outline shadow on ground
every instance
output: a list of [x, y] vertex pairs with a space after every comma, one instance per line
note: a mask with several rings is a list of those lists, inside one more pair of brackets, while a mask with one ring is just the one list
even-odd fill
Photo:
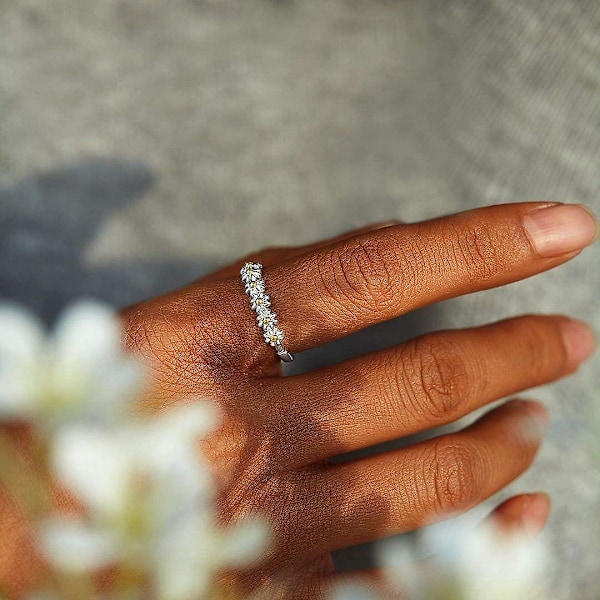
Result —
[[114, 306], [122, 306], [178, 287], [210, 271], [213, 265], [201, 265], [182, 262], [172, 263], [128, 262], [120, 265], [88, 266], [82, 262], [83, 251], [110, 216], [132, 204], [150, 189], [155, 181], [154, 173], [145, 164], [115, 159], [85, 161], [66, 169], [36, 175], [0, 190], [0, 221], [3, 227], [0, 242], [0, 298], [20, 303], [33, 310], [47, 321], [53, 320], [63, 307], [75, 298], [90, 297], [104, 301]]

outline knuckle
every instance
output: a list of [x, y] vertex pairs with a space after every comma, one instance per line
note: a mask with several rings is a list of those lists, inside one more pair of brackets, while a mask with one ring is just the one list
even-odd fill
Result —
[[458, 231], [456, 236], [459, 260], [468, 267], [468, 274], [471, 280], [486, 281], [504, 270], [506, 266], [499, 250], [502, 246], [501, 241], [490, 227], [482, 223], [477, 223], [468, 229]]
[[525, 315], [509, 324], [512, 328], [511, 336], [518, 350], [522, 369], [527, 373], [532, 382], [544, 382], [551, 376], [564, 372], [568, 364], [568, 357], [561, 340], [561, 336], [556, 327], [552, 327], [545, 318], [534, 315]]
[[530, 321], [521, 324], [520, 333], [520, 344], [522, 352], [522, 357], [525, 362], [526, 371], [530, 374], [531, 378], [537, 380], [546, 372], [551, 362], [550, 349], [550, 345], [546, 344], [537, 323]]
[[128, 350], [142, 357], [153, 359], [163, 354], [170, 336], [170, 325], [171, 320], [166, 318], [164, 306], [151, 303], [144, 303], [125, 315], [122, 320], [124, 335], [124, 344]]
[[471, 391], [469, 366], [463, 351], [458, 345], [440, 336], [423, 336], [413, 341], [412, 346], [406, 354], [402, 365], [403, 375], [401, 379], [411, 402], [420, 414], [427, 414], [435, 420], [446, 419], [458, 414], [466, 395]]
[[234, 335], [234, 324], [225, 320], [229, 318], [226, 310], [220, 310], [210, 294], [202, 292], [180, 296], [158, 298], [142, 305], [124, 318], [125, 345], [131, 350], [146, 359], [161, 380], [182, 384], [184, 378], [192, 382], [212, 363], [222, 366], [227, 359]]
[[399, 288], [397, 278], [393, 273], [391, 267], [396, 261], [393, 249], [384, 241], [374, 238], [365, 240], [355, 239], [331, 251], [333, 276], [338, 290], [345, 298], [353, 304], [360, 304], [363, 308], [366, 304], [378, 309], [393, 302]]
[[473, 504], [478, 495], [479, 489], [479, 479], [474, 456], [476, 450], [463, 442], [444, 440], [439, 440], [435, 445], [430, 457], [426, 463], [426, 487], [431, 505], [438, 514], [452, 514], [463, 510]]

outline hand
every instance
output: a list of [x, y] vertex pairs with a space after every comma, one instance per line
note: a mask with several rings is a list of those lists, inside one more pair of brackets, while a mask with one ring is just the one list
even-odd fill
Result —
[[[465, 429], [401, 449], [338, 465], [329, 461], [332, 456], [449, 423], [490, 402], [571, 374], [594, 350], [593, 336], [584, 324], [559, 316], [523, 316], [478, 328], [431, 333], [394, 347], [303, 375], [282, 378], [278, 357], [263, 340], [238, 275], [241, 261], [189, 286], [123, 310], [128, 346], [146, 357], [153, 366], [154, 396], [161, 407], [177, 400], [209, 396], [218, 402], [224, 415], [223, 425], [204, 445], [222, 486], [219, 507], [224, 524], [253, 510], [266, 514], [275, 527], [276, 544], [259, 568], [240, 577], [236, 583], [250, 590], [270, 589], [277, 598], [275, 576], [285, 572], [286, 598], [314, 599], [336, 576], [330, 554], [334, 550], [420, 527], [444, 516], [465, 511], [498, 491], [529, 467], [540, 445], [549, 418], [540, 403], [512, 400]], [[517, 281], [562, 264], [573, 257], [594, 238], [598, 225], [582, 207], [540, 203], [523, 203], [484, 208], [423, 223], [368, 228], [308, 247], [267, 249], [246, 259], [263, 263], [263, 274], [289, 350], [296, 353], [440, 300]], [[546, 497], [539, 494], [513, 498], [499, 508], [495, 517], [509, 525], [526, 523], [535, 530], [543, 526], [549, 509]], [[363, 574], [377, 578], [376, 571]]]

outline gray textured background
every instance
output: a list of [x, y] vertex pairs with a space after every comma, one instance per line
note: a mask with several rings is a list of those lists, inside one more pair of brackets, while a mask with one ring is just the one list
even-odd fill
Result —
[[[587, 203], [600, 213], [600, 4], [595, 0], [407, 0], [403, 1], [355, 0], [181, 0], [173, 3], [156, 0], [0, 0], [0, 296], [27, 303], [49, 319], [71, 298], [88, 294], [121, 305], [182, 284], [241, 254], [264, 245], [303, 243], [372, 221], [394, 218], [418, 220], [485, 204], [532, 199], [551, 199]], [[509, 490], [549, 489], [555, 505], [550, 530], [556, 554], [573, 566], [556, 579], [559, 598], [592, 597], [585, 586], [598, 561], [598, 542], [588, 522], [597, 511], [599, 477], [585, 448], [585, 413], [597, 400], [600, 371], [597, 359], [575, 377], [536, 393], [550, 406], [555, 422], [536, 466]], [[410, 334], [431, 329], [476, 324], [527, 311], [564, 312], [590, 320], [600, 330], [598, 249], [591, 249], [565, 267], [517, 285], [457, 299], [301, 357], [299, 370], [393, 343]], [[339, 565], [353, 564], [363, 551], [339, 555]]]

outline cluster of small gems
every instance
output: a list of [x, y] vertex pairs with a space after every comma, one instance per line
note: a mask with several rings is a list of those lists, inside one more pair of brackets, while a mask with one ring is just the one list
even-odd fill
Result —
[[278, 355], [283, 361], [288, 362], [292, 361], [293, 357], [282, 345], [284, 337], [283, 331], [277, 325], [278, 321], [276, 313], [271, 308], [270, 296], [266, 293], [265, 284], [262, 275], [262, 265], [258, 263], [247, 262], [242, 268], [240, 272], [242, 281], [244, 284], [246, 293], [249, 297], [252, 310], [256, 313], [257, 322], [263, 331], [264, 338], [266, 342], [276, 349]]

